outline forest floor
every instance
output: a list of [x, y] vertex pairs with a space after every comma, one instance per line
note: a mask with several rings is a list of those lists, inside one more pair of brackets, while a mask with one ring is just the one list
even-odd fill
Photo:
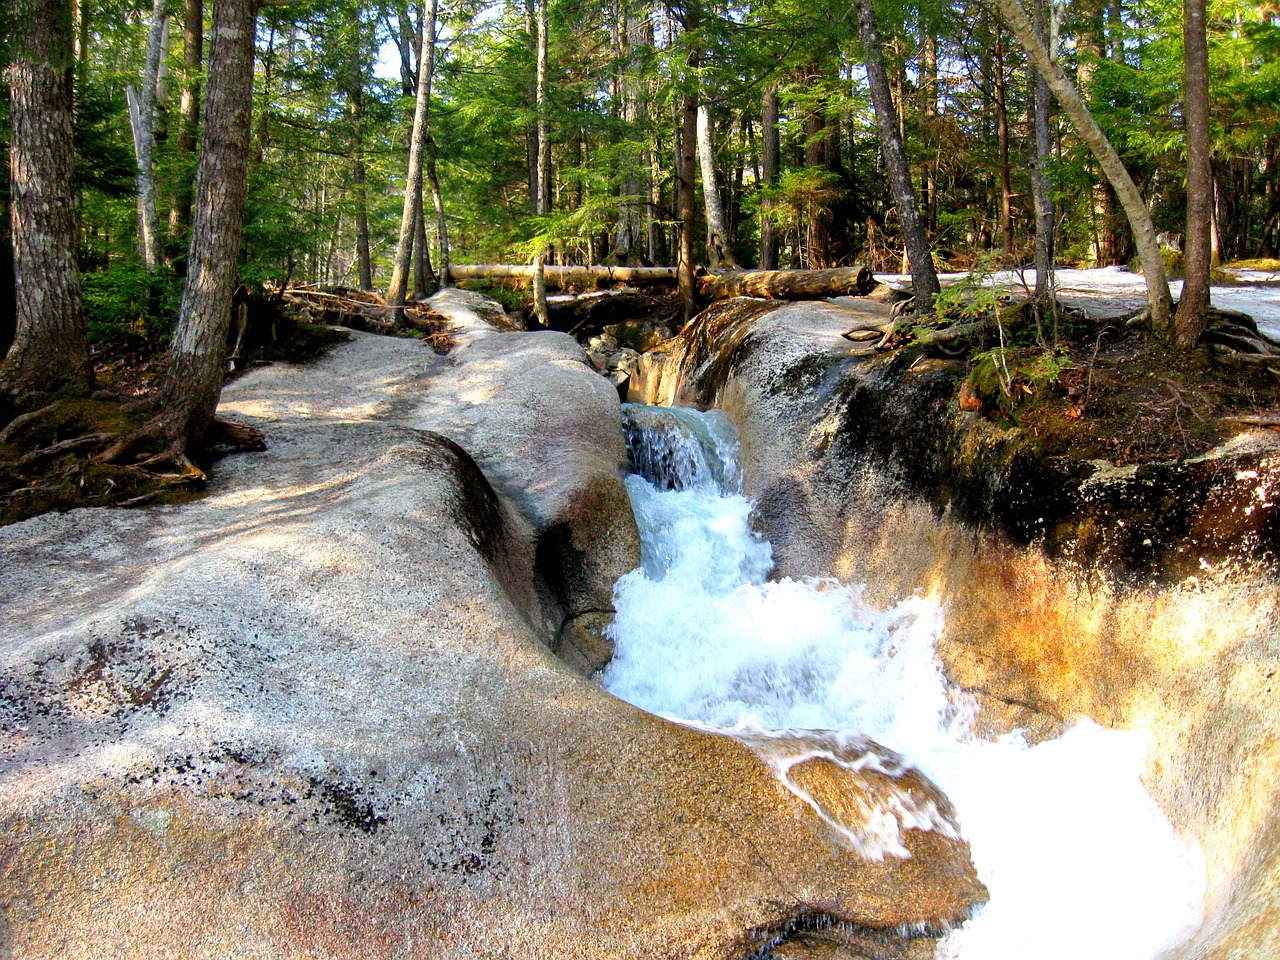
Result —
[[[1058, 346], [1045, 351], [1026, 328], [1008, 338], [1003, 353], [993, 337], [973, 345], [966, 356], [970, 369], [966, 408], [1027, 431], [1046, 455], [1066, 454], [1085, 459], [1107, 459], [1119, 465], [1199, 455], [1248, 428], [1280, 428], [1280, 363], [1266, 363], [1214, 345], [1183, 353], [1130, 320], [1146, 306], [1143, 278], [1117, 267], [1094, 269], [1061, 269], [1055, 275], [1060, 308]], [[1212, 303], [1218, 310], [1245, 313], [1256, 323], [1260, 340], [1280, 342], [1280, 261], [1221, 270], [1212, 290]], [[980, 285], [1006, 292], [1012, 303], [1024, 298], [1035, 282], [1034, 271], [1024, 273], [1004, 272], [979, 278]], [[969, 274], [943, 275], [944, 285], [973, 284]], [[877, 278], [894, 286], [910, 278], [886, 275]], [[1180, 280], [1171, 284], [1175, 299], [1181, 292]]]
[[[1252, 362], [1213, 346], [1182, 354], [1128, 320], [1146, 303], [1142, 278], [1117, 268], [1058, 271], [1059, 340], [1046, 350], [1024, 326], [1001, 345], [989, 334], [968, 344], [958, 355], [970, 369], [960, 404], [1005, 425], [1029, 431], [1047, 455], [1061, 453], [1123, 464], [1198, 455], [1249, 427], [1280, 427], [1280, 364]], [[99, 391], [95, 399], [77, 403], [49, 435], [12, 437], [0, 446], [0, 525], [54, 509], [167, 502], [199, 496], [202, 484], [148, 487], [144, 476], [117, 474], [78, 449], [32, 459], [32, 455], [98, 430], [127, 427], [129, 402], [144, 399], [161, 370], [162, 352], [99, 350], [95, 356]], [[1251, 315], [1262, 335], [1280, 342], [1280, 261], [1227, 269], [1219, 276], [1232, 282], [1213, 286], [1214, 306]], [[307, 362], [346, 336], [320, 324], [298, 324], [298, 340], [241, 360], [228, 379], [267, 362]], [[974, 278], [967, 274], [946, 274], [943, 281], [966, 297], [995, 289], [1015, 302], [1035, 277], [1010, 272]], [[909, 278], [885, 275], [877, 277], [891, 286], [909, 282]], [[200, 466], [216, 469], [217, 448]]]

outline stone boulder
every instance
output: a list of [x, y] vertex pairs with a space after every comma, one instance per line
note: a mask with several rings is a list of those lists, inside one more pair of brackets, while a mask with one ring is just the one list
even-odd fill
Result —
[[[455, 357], [438, 359], [424, 343], [360, 335], [315, 367], [259, 369], [226, 388], [222, 411], [263, 429], [270, 449], [219, 463], [205, 499], [173, 508], [73, 511], [0, 528], [0, 864], [0, 953], [13, 958], [340, 957], [738, 958], [818, 917], [901, 941], [901, 930], [935, 929], [960, 921], [984, 896], [962, 839], [904, 824], [907, 858], [859, 856], [744, 743], [658, 719], [611, 697], [549, 652], [562, 615], [607, 600], [608, 578], [633, 561], [634, 527], [614, 495], [622, 456], [617, 398], [572, 344], [553, 334], [493, 334], [466, 299], [447, 302], [464, 340]], [[843, 810], [893, 799], [894, 787], [850, 773], [823, 779], [823, 803]]]

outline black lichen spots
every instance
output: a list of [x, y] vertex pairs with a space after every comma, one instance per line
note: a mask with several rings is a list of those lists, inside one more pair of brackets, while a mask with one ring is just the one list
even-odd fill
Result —
[[366, 834], [373, 835], [388, 822], [387, 815], [378, 812], [374, 802], [366, 796], [364, 788], [352, 781], [335, 780], [313, 777], [309, 780], [315, 794], [324, 805], [329, 818], [343, 826], [354, 828]]
[[443, 804], [436, 814], [436, 820], [445, 831], [445, 839], [433, 850], [424, 850], [423, 859], [425, 864], [435, 871], [465, 878], [485, 874], [496, 880], [504, 879], [510, 875], [510, 868], [495, 857], [503, 833], [524, 820], [519, 816], [518, 799], [513, 795], [511, 784], [503, 782], [482, 793], [465, 797], [461, 809], [445, 800], [443, 788], [436, 788], [437, 799]]

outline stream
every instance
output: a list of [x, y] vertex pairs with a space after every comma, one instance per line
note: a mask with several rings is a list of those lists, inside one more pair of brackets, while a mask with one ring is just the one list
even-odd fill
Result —
[[[979, 874], [992, 898], [973, 920], [944, 939], [938, 956], [955, 960], [1079, 960], [1147, 960], [1187, 938], [1202, 921], [1205, 873], [1200, 847], [1175, 832], [1139, 780], [1146, 748], [1137, 734], [1079, 722], [1058, 738], [1031, 747], [1016, 733], [991, 742], [969, 735], [975, 704], [944, 680], [933, 648], [946, 612], [927, 597], [913, 596], [888, 609], [877, 609], [863, 600], [864, 588], [825, 578], [769, 580], [773, 548], [750, 527], [751, 502], [743, 496], [734, 427], [721, 413], [627, 405], [624, 409], [631, 473], [626, 482], [642, 536], [642, 564], [615, 585], [614, 656], [601, 681], [616, 696], [669, 719], [738, 736], [761, 753], [759, 744], [797, 730], [868, 736], [904, 756], [941, 787], [953, 802]], [[905, 855], [891, 834], [858, 852], [870, 856]]]

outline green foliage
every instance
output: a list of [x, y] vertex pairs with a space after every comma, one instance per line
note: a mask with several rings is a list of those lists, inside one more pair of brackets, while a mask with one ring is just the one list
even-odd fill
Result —
[[1044, 349], [1029, 347], [1013, 349], [998, 347], [975, 354], [970, 359], [969, 385], [973, 394], [987, 404], [997, 408], [1006, 415], [1012, 415], [1020, 405], [1050, 391], [1058, 382], [1062, 374], [1072, 366], [1065, 348]]
[[165, 346], [175, 324], [181, 299], [181, 283], [171, 271], [159, 270], [151, 274], [133, 264], [123, 264], [100, 271], [83, 274], [81, 280], [87, 333], [90, 341], [111, 351], [130, 350], [155, 350]]

